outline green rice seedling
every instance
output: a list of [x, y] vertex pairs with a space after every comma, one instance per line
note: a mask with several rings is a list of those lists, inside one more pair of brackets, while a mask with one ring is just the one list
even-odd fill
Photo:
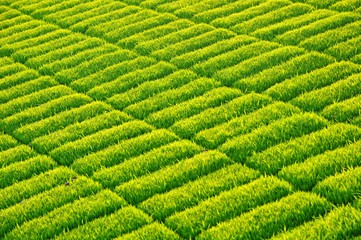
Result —
[[40, 76], [39, 75], [36, 71], [32, 70], [23, 70], [21, 71], [11, 75], [9, 75], [0, 79], [0, 88], [1, 90], [5, 90], [17, 85], [36, 79]]
[[268, 125], [260, 127], [247, 134], [239, 136], [229, 140], [220, 146], [220, 150], [226, 153], [234, 159], [241, 162], [245, 162], [245, 158], [249, 157], [255, 153], [259, 152], [277, 144], [318, 130], [323, 128], [327, 125], [327, 121], [316, 114], [310, 113], [305, 113], [303, 114], [297, 114], [274, 122]]
[[349, 60], [351, 61], [355, 63], [356, 63], [360, 64], [361, 62], [361, 53], [359, 54], [358, 54]]
[[159, 4], [156, 8], [157, 11], [164, 12], [173, 12], [177, 10], [187, 6], [191, 6], [200, 1], [194, 0], [180, 0], [176, 1], [170, 1]]
[[177, 43], [205, 33], [214, 30], [214, 27], [210, 26], [206, 24], [197, 24], [188, 28], [182, 29], [176, 32], [173, 32], [164, 36], [147, 41], [140, 43], [133, 49], [137, 52], [143, 55], [149, 54], [154, 51], [162, 49]]
[[358, 95], [354, 97], [343, 101], [332, 104], [325, 108], [321, 113], [321, 115], [328, 119], [332, 120], [337, 122], [350, 121], [354, 118], [361, 115], [361, 107], [360, 109], [361, 101], [361, 95]]
[[14, 62], [12, 58], [4, 57], [1, 58], [0, 73], [0, 77], [2, 78], [28, 69], [22, 64], [18, 63], [14, 63]]
[[13, 64], [15, 65], [14, 61], [11, 58], [7, 57], [0, 57], [0, 73], [2, 74], [1, 77], [3, 74], [3, 67], [8, 68], [8, 66]]
[[227, 4], [231, 4], [235, 1], [233, 0], [210, 0], [206, 1], [201, 1], [193, 3], [190, 5], [183, 6], [172, 12], [174, 12], [174, 14], [182, 18], [186, 18], [190, 19], [195, 15], [197, 15], [207, 11], [212, 11], [210, 10], [216, 9], [223, 6], [227, 6]]
[[356, 73], [360, 72], [360, 68], [358, 65], [348, 62], [338, 62], [329, 65], [323, 68], [317, 69], [308, 73], [291, 78], [284, 81], [280, 83], [276, 84], [265, 91], [265, 93], [275, 99], [279, 99], [284, 101], [288, 101], [296, 97], [301, 94], [305, 93], [309, 91], [321, 88], [329, 85]]
[[[69, 8], [52, 13], [48, 14], [44, 17], [44, 19], [52, 21], [64, 28], [66, 28], [73, 24], [71, 24], [67, 21], [62, 22], [61, 20], [68, 19], [74, 16], [80, 15], [80, 14], [88, 12], [98, 8], [103, 5], [107, 5], [111, 3], [111, 1], [107, 0], [96, 0], [94, 1], [81, 3]], [[126, 6], [120, 3], [119, 5], [124, 6]]]
[[126, 3], [131, 4], [139, 5], [144, 8], [147, 8], [154, 9], [159, 5], [163, 4], [164, 3], [171, 2], [172, 0], [171, 1], [167, 0], [125, 0]]
[[353, 22], [361, 18], [359, 15], [352, 13], [338, 13], [340, 14], [333, 15], [329, 17], [325, 18], [309, 24], [300, 28], [285, 32], [285, 33], [278, 36], [274, 39], [284, 44], [293, 45], [297, 45], [304, 40], [311, 37], [329, 30], [337, 28]]
[[201, 34], [197, 36], [174, 44], [165, 48], [152, 52], [150, 56], [160, 60], [170, 60], [175, 57], [185, 53], [194, 51], [202, 48], [217, 42], [221, 40], [228, 39], [234, 37], [235, 35], [234, 33], [224, 29], [217, 29], [212, 31]]
[[[53, 6], [55, 7], [62, 3], [64, 1], [58, 0], [49, 1], [51, 0], [46, 0], [40, 2], [36, 1], [25, 3], [27, 2], [22, 1], [15, 4], [10, 5], [30, 15], [31, 13], [31, 15], [36, 11], [41, 11], [41, 9], [46, 9]], [[40, 17], [43, 15], [38, 14], [35, 16]]]
[[130, 60], [136, 58], [136, 54], [127, 50], [120, 49], [116, 51], [96, 56], [88, 61], [83, 62], [80, 64], [71, 68], [63, 70], [55, 74], [55, 79], [64, 84], [69, 84], [74, 81], [81, 78], [89, 75], [113, 65], [122, 61]]
[[314, 11], [308, 12], [302, 15], [290, 18], [285, 19], [282, 21], [268, 26], [262, 27], [256, 30], [251, 33], [252, 35], [265, 40], [271, 40], [280, 35], [288, 31], [295, 30], [293, 29], [299, 28], [312, 23], [319, 20], [332, 16], [336, 12], [325, 9], [320, 9]]
[[155, 95], [137, 103], [130, 105], [124, 109], [125, 112], [137, 118], [143, 119], [152, 113], [160, 110], [166, 107], [172, 106], [180, 103], [189, 99], [199, 96], [212, 89], [221, 85], [218, 82], [212, 79], [208, 78], [200, 78], [190, 82], [178, 88], [168, 90]]
[[340, 60], [348, 60], [355, 56], [359, 54], [361, 54], [361, 36], [357, 36], [348, 40], [334, 45], [325, 50], [325, 53], [329, 54]]
[[167, 240], [177, 240], [181, 238], [174, 232], [166, 227], [162, 224], [156, 222], [151, 224], [150, 224], [136, 230], [128, 234], [125, 234], [115, 239], [118, 240], [129, 240], [133, 239], [146, 240], [156, 240], [160, 239]]
[[[47, 42], [36, 46], [34, 47], [26, 48], [18, 51], [11, 55], [17, 61], [24, 63], [28, 60], [32, 58], [37, 57], [40, 55], [43, 55], [52, 51], [66, 47], [71, 46], [80, 42], [84, 40], [84, 36], [80, 34], [68, 34], [70, 35], [55, 39]], [[31, 67], [35, 67], [41, 65], [41, 63], [37, 64], [33, 64], [32, 62], [28, 63], [25, 63]], [[52, 56], [52, 53], [48, 54]], [[60, 52], [62, 51], [61, 49]]]
[[257, 92], [261, 92], [272, 86], [285, 80], [299, 75], [308, 73], [309, 72], [326, 66], [334, 62], [333, 58], [327, 55], [315, 52], [311, 52], [298, 56], [294, 57], [287, 61], [280, 63], [280, 64], [264, 70], [249, 77], [243, 78], [237, 81], [232, 85], [238, 88], [245, 92], [255, 91]]
[[328, 177], [340, 172], [344, 169], [355, 167], [361, 165], [361, 140], [356, 142], [336, 149], [331, 151], [326, 151], [325, 153], [308, 158], [304, 162], [292, 164], [292, 165], [283, 167], [278, 174], [279, 177], [286, 180], [296, 186], [300, 189], [305, 190], [311, 190], [317, 183], [317, 182], [325, 179]]
[[355, 198], [360, 196], [361, 180], [361, 167], [360, 166], [348, 169], [327, 178], [317, 184], [312, 190], [314, 192], [324, 196], [332, 202], [336, 204], [345, 204], [350, 202], [354, 200]]
[[31, 38], [16, 42], [15, 43], [7, 44], [0, 49], [0, 51], [6, 51], [12, 53], [19, 51], [23, 49], [28, 49], [55, 39], [59, 38], [64, 37], [69, 34], [69, 31], [62, 29], [58, 29], [33, 38]]
[[0, 113], [0, 118], [5, 118], [25, 110], [25, 109], [34, 107], [45, 103], [58, 98], [74, 93], [74, 91], [67, 87], [62, 85], [58, 85], [53, 87], [47, 88], [15, 99], [11, 100], [4, 104], [1, 104]]
[[99, 37], [109, 36], [105, 38], [112, 42], [116, 42], [116, 39], [112, 39], [108, 37], [112, 36], [106, 34], [110, 33], [116, 29], [120, 29], [125, 26], [130, 25], [134, 23], [155, 17], [159, 15], [158, 13], [152, 10], [144, 9], [146, 10], [141, 10], [137, 12], [124, 16], [120, 18], [114, 18], [110, 21], [99, 24], [93, 27], [90, 27], [86, 32], [86, 34]]
[[125, 48], [132, 49], [143, 42], [149, 41], [155, 39], [160, 38], [166, 35], [174, 33], [174, 32], [188, 28], [194, 25], [195, 24], [190, 21], [185, 19], [179, 19], [168, 23], [148, 29], [144, 31], [136, 33], [128, 37], [119, 40], [117, 44], [118, 45]]
[[109, 147], [100, 151], [92, 153], [82, 158], [78, 159], [72, 164], [72, 168], [76, 170], [77, 172], [88, 175], [92, 175], [96, 171], [103, 167], [111, 167], [115, 165], [119, 164], [123, 162], [127, 159], [143, 154], [153, 149], [153, 148], [157, 148], [175, 141], [179, 138], [174, 134], [164, 129], [160, 129], [126, 140], [124, 140], [115, 145]]
[[196, 50], [190, 52], [184, 53], [171, 59], [170, 62], [180, 68], [189, 68], [196, 64], [198, 64], [218, 55], [234, 50], [241, 47], [241, 46], [249, 44], [255, 42], [256, 40], [255, 38], [244, 35], [233, 37], [229, 39], [221, 40], [215, 43]]
[[49, 77], [39, 77], [39, 78], [22, 83], [17, 85], [13, 87], [2, 90], [0, 90], [0, 104], [3, 104], [13, 99], [24, 96], [28, 94], [42, 90], [48, 88], [58, 85], [58, 83], [53, 79]]
[[59, 113], [55, 115], [27, 125], [22, 126], [13, 132], [14, 136], [23, 141], [29, 143], [33, 139], [53, 132], [74, 123], [83, 121], [91, 118], [103, 113], [111, 111], [111, 106], [101, 102], [93, 102], [88, 104], [66, 111]]
[[85, 62], [89, 61], [93, 58], [95, 58], [100, 55], [107, 54], [114, 52], [118, 49], [116, 46], [108, 44], [104, 44], [104, 45], [90, 49], [88, 49], [68, 57], [67, 57], [45, 64], [38, 69], [39, 72], [45, 75], [54, 75], [59, 72], [66, 69], [75, 69], [75, 67]]
[[70, 27], [71, 30], [77, 32], [88, 33], [88, 29], [92, 29], [98, 25], [109, 22], [115, 19], [120, 19], [126, 16], [139, 12], [141, 8], [134, 6], [128, 6], [124, 7], [123, 5], [124, 4], [120, 3], [118, 4], [123, 4], [121, 5], [117, 5], [114, 9], [112, 5], [110, 8], [109, 8], [105, 6], [99, 10], [100, 9], [94, 9], [97, 11], [91, 12], [91, 13], [84, 16], [81, 16], [81, 20], [75, 24]]
[[22, 14], [19, 11], [12, 9], [4, 5], [2, 5], [0, 11], [0, 19], [3, 20], [9, 20], [16, 17], [20, 16]]
[[15, 239], [19, 238], [34, 239], [38, 239], [40, 235], [44, 238], [52, 238], [66, 230], [70, 230], [78, 226], [97, 218], [113, 212], [126, 204], [126, 202], [120, 197], [108, 190], [104, 190], [96, 194], [85, 198], [81, 198], [75, 202], [67, 204], [52, 211], [43, 216], [27, 222], [17, 227], [3, 237], [6, 239]]
[[12, 137], [11, 136], [6, 134], [0, 133], [0, 151], [5, 151], [9, 149], [17, 146], [18, 144], [17, 140], [16, 140]]
[[144, 82], [158, 80], [156, 79], [162, 78], [176, 71], [176, 67], [168, 63], [164, 62], [160, 62], [145, 68], [133, 71], [129, 73], [119, 77], [112, 81], [107, 83], [102, 84], [91, 89], [87, 94], [93, 97], [94, 99], [103, 100], [112, 96], [126, 91], [137, 86], [138, 85]]
[[[58, 24], [65, 28], [70, 28], [72, 31], [85, 32], [87, 28], [80, 28], [82, 22], [89, 20], [92, 18], [99, 17], [110, 12], [118, 10], [127, 6], [127, 5], [121, 2], [114, 2], [106, 0], [100, 0], [98, 1], [92, 1], [92, 3], [88, 3], [82, 4], [70, 9], [64, 11], [59, 13], [70, 14], [62, 18], [58, 18], [56, 13], [48, 15], [46, 18], [52, 18], [53, 21], [57, 21], [57, 25]], [[84, 6], [87, 6], [88, 9], [84, 10]], [[72, 13], [72, 11], [76, 11], [78, 13]], [[77, 25], [78, 28], [73, 26]]]
[[199, 154], [202, 150], [202, 148], [191, 142], [187, 140], [182, 140], [180, 141], [176, 141], [152, 150], [141, 155], [127, 160], [122, 163], [112, 167], [100, 170], [94, 173], [92, 178], [99, 182], [104, 186], [109, 188], [113, 188], [120, 184], [141, 176], [151, 173], [155, 172], [160, 169], [165, 167], [176, 163], [184, 159], [193, 157], [195, 154]]
[[361, 7], [361, 5], [360, 1], [356, 0], [343, 0], [335, 3], [331, 6], [328, 8], [330, 9], [338, 11], [352, 12]]
[[[175, 212], [183, 211], [188, 208], [190, 208], [198, 204], [203, 205], [202, 199], [203, 200], [210, 202], [209, 198], [219, 194], [226, 194], [224, 192], [241, 185], [248, 183], [257, 178], [260, 177], [260, 173], [257, 171], [238, 164], [233, 164], [209, 174], [194, 181], [187, 183], [180, 187], [173, 189], [168, 192], [162, 194], [158, 194], [137, 205], [142, 209], [150, 214], [156, 219], [163, 220], [167, 217], [173, 214], [178, 214]], [[199, 209], [203, 207], [198, 206], [194, 207]], [[188, 220], [192, 222], [192, 219]]]
[[[53, 62], [73, 55], [79, 52], [81, 52], [88, 49], [98, 47], [105, 43], [104, 42], [100, 40], [93, 38], [86, 38], [88, 39], [81, 40], [70, 45], [61, 47], [62, 48], [55, 49], [48, 52], [29, 59], [30, 60], [27, 60], [25, 64], [30, 67], [32, 68], [36, 68], [37, 69], [46, 64], [52, 63]], [[44, 49], [43, 47], [42, 50]]]
[[15, 147], [14, 147], [0, 152], [0, 166], [4, 167], [11, 164], [16, 162], [20, 162], [37, 155], [33, 150], [33, 149], [28, 146], [24, 145], [20, 145]]
[[319, 238], [330, 239], [351, 239], [350, 237], [357, 233], [361, 231], [361, 212], [358, 210], [350, 206], [341, 206], [341, 207], [334, 209], [327, 214], [323, 217], [306, 223], [296, 228], [280, 234], [273, 237], [272, 240], [290, 239], [315, 239]]
[[185, 211], [176, 213], [165, 220], [165, 224], [185, 238], [193, 238], [203, 231], [221, 222], [232, 218], [244, 212], [246, 212], [260, 205], [274, 201], [287, 195], [292, 191], [292, 187], [287, 182], [280, 180], [275, 177], [264, 177], [247, 184], [239, 186], [228, 191], [223, 192], [219, 195], [208, 199], [202, 202], [198, 205], [192, 208], [186, 209]]
[[144, 120], [154, 126], [161, 128], [161, 127], [166, 128], [172, 125], [178, 121], [192, 116], [200, 113], [209, 108], [213, 108], [225, 104], [233, 99], [242, 95], [240, 91], [236, 89], [225, 87], [220, 87], [211, 90], [203, 95], [192, 99], [167, 108], [165, 108], [157, 112], [151, 114], [146, 118]]
[[319, 111], [331, 104], [342, 101], [355, 96], [361, 92], [361, 73], [351, 75], [351, 76], [343, 80], [334, 83], [326, 87], [320, 89], [305, 93], [291, 100], [290, 102], [295, 105], [307, 111]]
[[175, 21], [177, 19], [174, 15], [168, 14], [160, 14], [160, 15], [152, 17], [146, 19], [131, 23], [122, 27], [120, 27], [114, 30], [112, 30], [106, 33], [103, 37], [111, 42], [117, 42], [123, 39], [144, 31], [150, 29]]
[[4, 30], [15, 25], [22, 24], [26, 22], [28, 22], [32, 20], [31, 17], [30, 17], [26, 15], [19, 15], [20, 13], [14, 10], [13, 11], [9, 11], [3, 14], [1, 14], [0, 19], [2, 19], [1, 23], [0, 24], [0, 29], [3, 30]]
[[361, 115], [357, 116], [359, 117], [355, 117], [352, 121], [352, 124], [354, 124], [360, 127], [361, 127]]
[[258, 2], [261, 4], [255, 4], [244, 10], [240, 12], [235, 12], [230, 15], [224, 17], [222, 16], [210, 22], [210, 24], [211, 24], [217, 27], [225, 28], [229, 28], [237, 24], [237, 23], [244, 22], [251, 19], [275, 10], [286, 6], [291, 4], [291, 2], [287, 0], [275, 0], [271, 1], [266, 1]]
[[149, 82], [145, 82], [123, 93], [117, 94], [107, 99], [107, 102], [113, 106], [118, 109], [123, 109], [128, 106], [135, 103], [139, 102], [160, 93], [171, 89], [175, 89], [189, 83], [197, 78], [197, 75], [193, 72], [189, 70], [180, 70], [162, 78]]
[[239, 135], [248, 133], [254, 129], [272, 123], [272, 122], [283, 118], [292, 116], [294, 114], [298, 114], [302, 111], [292, 105], [281, 102], [276, 102], [247, 114], [237, 117], [232, 119], [227, 122], [220, 124], [208, 129], [203, 130], [195, 134], [194, 139], [197, 143], [206, 147], [213, 149], [227, 141], [228, 139]]
[[116, 111], [105, 112], [89, 119], [69, 125], [52, 133], [39, 137], [32, 139], [31, 145], [38, 151], [42, 153], [46, 153], [68, 142], [74, 141], [86, 136], [108, 128], [114, 127], [130, 120], [131, 118], [127, 114], [114, 110]]
[[357, 127], [344, 124], [337, 124], [316, 132], [279, 144], [269, 148], [246, 159], [245, 164], [268, 174], [275, 174], [284, 167], [296, 163], [300, 163], [304, 161], [308, 158], [323, 153], [328, 150], [332, 150], [352, 142], [356, 141], [361, 138], [361, 130]]
[[[58, 3], [49, 4], [48, 6], [42, 6], [44, 7], [33, 9], [35, 10], [31, 12], [31, 15], [40, 18], [46, 16], [50, 14], [55, 13], [62, 10], [71, 8], [79, 4], [87, 2], [89, 2], [92, 0], [74, 0], [70, 2], [68, 1], [62, 1]], [[54, 1], [52, 1], [50, 0], [49, 3]]]
[[16, 114], [10, 116], [3, 119], [2, 123], [7, 131], [13, 131], [23, 125], [32, 123], [40, 120], [54, 115], [63, 111], [81, 106], [87, 103], [91, 102], [91, 98], [87, 96], [80, 94], [72, 94], [55, 99], [41, 105], [30, 108]]
[[[185, 138], [191, 138], [200, 131], [228, 121], [234, 117], [240, 116], [256, 110], [262, 107], [271, 103], [272, 101], [269, 97], [258, 94], [252, 93], [247, 95], [236, 98], [220, 106], [208, 109], [198, 114], [193, 116], [174, 123], [170, 128], [173, 131], [179, 135]], [[239, 92], [238, 96], [241, 94]]]
[[316, 7], [321, 8], [326, 8], [335, 3], [341, 0], [326, 0], [321, 2], [316, 0], [306, 0], [304, 1], [308, 4], [310, 4]]
[[110, 66], [104, 69], [82, 78], [76, 80], [71, 83], [71, 87], [79, 91], [84, 92], [91, 90], [91, 89], [104, 83], [110, 82], [119, 77], [126, 74], [137, 70], [146, 68], [157, 63], [154, 59], [142, 56], [128, 61], [123, 61], [119, 63]]
[[70, 181], [72, 178], [78, 176], [75, 172], [67, 168], [61, 166], [45, 172], [22, 181], [14, 183], [13, 185], [0, 189], [0, 196], [2, 196], [0, 199], [0, 209], [4, 209], [19, 203], [23, 200], [27, 199], [42, 192], [46, 191]]
[[240, 63], [234, 66], [226, 68], [215, 73], [214, 78], [218, 80], [224, 84], [230, 86], [238, 80], [243, 78], [257, 73], [265, 69], [269, 68], [287, 61], [297, 56], [304, 54], [304, 50], [300, 48], [291, 46], [285, 46], [273, 50], [251, 58]]
[[8, 232], [15, 228], [15, 227], [35, 218], [44, 215], [49, 212], [68, 203], [72, 202], [80, 198], [88, 196], [93, 194], [101, 190], [100, 184], [94, 182], [84, 177], [79, 177], [64, 184], [47, 191], [34, 196], [30, 198], [23, 202], [0, 211], [0, 217], [7, 220], [1, 224], [0, 233], [1, 238]]
[[144, 212], [132, 206], [128, 206], [122, 208], [111, 214], [94, 220], [78, 227], [74, 229], [63, 233], [55, 237], [56, 240], [65, 239], [95, 239], [93, 238], [102, 239], [110, 239], [118, 236], [122, 234], [130, 232], [150, 223], [153, 221], [151, 217], [147, 216]]
[[165, 167], [158, 171], [135, 179], [131, 180], [116, 187], [115, 191], [131, 203], [135, 204], [139, 203], [156, 194], [159, 194], [179, 186], [224, 167], [232, 162], [227, 156], [217, 151], [208, 151], [194, 156], [194, 157], [181, 161], [173, 165]]
[[[12, 26], [0, 31], [0, 36], [2, 39], [0, 40], [4, 43], [12, 42], [10, 41], [13, 39], [17, 39], [13, 37], [16, 37], [19, 32], [23, 38], [24, 36], [24, 32], [25, 34], [32, 31], [43, 24], [43, 22], [37, 20], [29, 19], [30, 20], [25, 22], [21, 24], [12, 23], [16, 25], [12, 25]], [[28, 36], [24, 39], [29, 38], [29, 36]]]
[[[208, 11], [198, 12], [193, 16], [192, 20], [196, 22], [204, 22], [209, 23], [218, 18], [220, 18], [225, 17], [238, 12], [241, 12], [259, 4], [266, 2], [266, 0], [245, 0], [243, 1], [235, 1], [228, 4], [221, 5], [216, 8], [207, 10]], [[221, 2], [223, 1], [218, 1]]]
[[29, 178], [33, 176], [47, 171], [53, 169], [57, 167], [57, 163], [49, 157], [45, 156], [41, 156], [39, 155], [28, 159], [24, 161], [14, 163], [4, 167], [0, 169], [0, 189], [11, 185], [15, 183]]
[[339, 43], [349, 39], [353, 37], [358, 37], [361, 33], [361, 21], [357, 21], [348, 24], [339, 28], [333, 29], [306, 39], [301, 42], [300, 42], [299, 46], [303, 47], [310, 50], [322, 51]]
[[192, 69], [197, 73], [202, 76], [211, 76], [218, 71], [238, 64], [243, 61], [262, 54], [263, 53], [268, 52], [279, 47], [279, 45], [275, 43], [263, 41], [259, 41], [257, 42], [248, 44], [246, 43], [242, 46], [236, 49], [219, 55], [211, 58], [206, 61], [194, 65]]
[[50, 154], [52, 157], [62, 164], [69, 165], [75, 160], [93, 152], [99, 151], [107, 147], [117, 143], [125, 139], [135, 137], [142, 134], [149, 132], [154, 129], [150, 125], [138, 120], [134, 120], [111, 128], [100, 131], [84, 137], [72, 142], [67, 143], [51, 151]]
[[237, 24], [230, 29], [240, 34], [246, 34], [267, 26], [272, 25], [281, 21], [287, 19], [305, 14], [311, 11], [312, 7], [309, 5], [301, 3], [297, 3], [289, 5], [274, 10], [259, 16], [257, 16], [251, 19]]
[[247, 239], [254, 239], [269, 238], [285, 229], [293, 228], [316, 217], [324, 214], [331, 209], [331, 204], [326, 199], [322, 198], [315, 194], [303, 192], [297, 192], [293, 194], [285, 197], [276, 202], [266, 204], [241, 215], [229, 221], [220, 224], [200, 234], [196, 239], [230, 239], [234, 238]]

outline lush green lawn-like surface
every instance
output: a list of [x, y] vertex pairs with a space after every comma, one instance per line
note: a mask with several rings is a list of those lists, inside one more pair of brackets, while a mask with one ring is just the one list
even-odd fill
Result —
[[37, 0], [0, 0], [0, 239], [277, 239], [361, 239], [361, 0]]

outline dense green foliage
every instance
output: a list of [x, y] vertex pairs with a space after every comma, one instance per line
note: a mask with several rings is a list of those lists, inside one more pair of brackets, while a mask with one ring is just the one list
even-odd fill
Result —
[[7, 239], [217, 239], [361, 239], [361, 0], [0, 0], [0, 239]]

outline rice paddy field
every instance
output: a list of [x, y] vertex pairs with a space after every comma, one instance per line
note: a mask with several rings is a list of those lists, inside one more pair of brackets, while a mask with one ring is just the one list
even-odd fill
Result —
[[37, 0], [0, 0], [0, 239], [115, 239], [119, 240], [132, 239], [281, 239], [361, 239], [361, 0]]

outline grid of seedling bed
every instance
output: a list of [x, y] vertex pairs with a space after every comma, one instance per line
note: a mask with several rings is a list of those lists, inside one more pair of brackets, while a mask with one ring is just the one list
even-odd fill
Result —
[[361, 0], [73, 0], [0, 0], [0, 239], [267, 239], [361, 239]]

